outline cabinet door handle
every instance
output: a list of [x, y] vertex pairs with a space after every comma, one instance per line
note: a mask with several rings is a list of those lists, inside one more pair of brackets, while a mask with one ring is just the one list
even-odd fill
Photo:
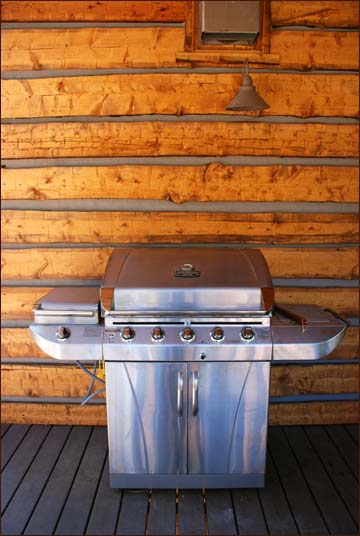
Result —
[[195, 371], [194, 373], [193, 371], [192, 386], [192, 413], [195, 417], [198, 413], [198, 392], [199, 376], [197, 371]]
[[178, 373], [178, 379], [177, 398], [177, 410], [178, 416], [182, 416], [183, 414], [183, 374], [180, 370]]

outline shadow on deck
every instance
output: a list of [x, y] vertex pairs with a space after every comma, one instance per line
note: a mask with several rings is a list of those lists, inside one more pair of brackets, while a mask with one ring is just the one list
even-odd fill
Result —
[[269, 431], [266, 485], [265, 489], [207, 490], [113, 490], [109, 488], [106, 427], [24, 425], [3, 425], [1, 429], [2, 439], [2, 498], [2, 535], [17, 534], [49, 535], [114, 534], [130, 535], [261, 534], [358, 534], [358, 426], [351, 425], [271, 427]]

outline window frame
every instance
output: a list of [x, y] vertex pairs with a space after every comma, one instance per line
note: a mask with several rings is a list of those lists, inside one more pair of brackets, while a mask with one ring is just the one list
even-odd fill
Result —
[[199, 24], [199, 0], [189, 0], [186, 2], [185, 29], [185, 52], [217, 52], [221, 54], [228, 52], [245, 52], [263, 54], [269, 54], [270, 50], [271, 5], [270, 0], [260, 0], [260, 29], [254, 45], [234, 44], [205, 44], [201, 43], [201, 38]]

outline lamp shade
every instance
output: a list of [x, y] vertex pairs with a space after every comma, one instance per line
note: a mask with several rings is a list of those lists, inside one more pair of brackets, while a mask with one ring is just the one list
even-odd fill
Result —
[[252, 111], [261, 110], [269, 108], [269, 106], [258, 94], [254, 85], [251, 76], [246, 73], [243, 76], [241, 86], [237, 94], [226, 108], [226, 110], [233, 111]]

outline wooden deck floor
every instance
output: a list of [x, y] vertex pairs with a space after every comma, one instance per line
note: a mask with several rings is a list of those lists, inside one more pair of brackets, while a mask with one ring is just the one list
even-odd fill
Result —
[[231, 534], [358, 534], [358, 426], [352, 425], [274, 427], [269, 430], [266, 488], [262, 489], [212, 490], [154, 490], [125, 491], [109, 489], [108, 482], [107, 440], [105, 427], [2, 425], [2, 498], [2, 534], [65, 535], [90, 534], [154, 535]]

